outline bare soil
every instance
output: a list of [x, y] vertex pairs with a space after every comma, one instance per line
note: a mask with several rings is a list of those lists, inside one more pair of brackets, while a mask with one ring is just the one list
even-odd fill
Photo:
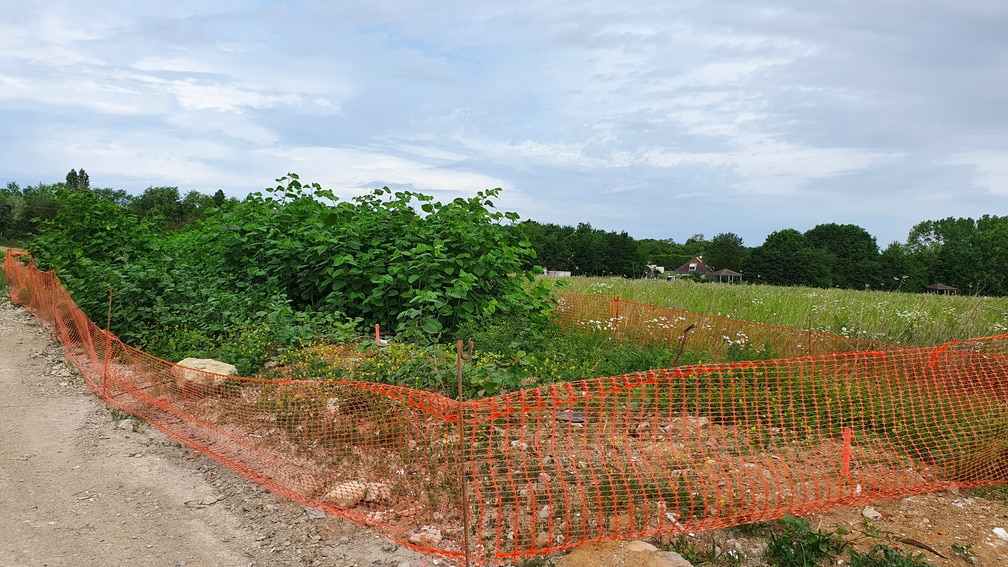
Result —
[[[283, 499], [234, 474], [203, 455], [175, 443], [145, 423], [108, 408], [88, 390], [75, 370], [66, 362], [62, 348], [30, 314], [2, 297], [0, 301], [0, 534], [0, 566], [255, 566], [422, 567], [447, 563], [424, 557], [339, 518], [314, 518], [300, 506]], [[1008, 542], [994, 534], [994, 528], [1008, 529], [1008, 509], [1004, 502], [984, 499], [971, 492], [942, 492], [880, 503], [873, 507], [882, 517], [868, 520], [860, 507], [811, 517], [812, 526], [825, 532], [844, 526], [851, 546], [865, 552], [877, 543], [919, 554], [933, 567], [1008, 565]], [[665, 546], [690, 544], [702, 557], [712, 558], [711, 549], [738, 550], [748, 566], [766, 565], [761, 558], [766, 534], [724, 530], [664, 539]]]

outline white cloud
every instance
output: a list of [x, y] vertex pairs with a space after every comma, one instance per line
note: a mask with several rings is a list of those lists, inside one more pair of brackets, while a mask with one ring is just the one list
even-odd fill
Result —
[[[972, 182], [984, 189], [988, 194], [1001, 197], [1008, 196], [1008, 151], [993, 150], [981, 150], [959, 153], [949, 157], [946, 163], [953, 165], [961, 165], [968, 166], [972, 173]], [[991, 211], [991, 214], [996, 214], [1000, 211]]]
[[345, 196], [359, 194], [361, 189], [371, 189], [383, 186], [406, 186], [422, 192], [443, 192], [471, 194], [484, 189], [509, 186], [505, 180], [484, 174], [441, 167], [420, 159], [413, 159], [391, 155], [379, 149], [359, 148], [298, 147], [273, 150], [262, 150], [256, 153], [260, 161], [285, 165], [285, 171], [296, 171], [303, 179], [314, 181]]
[[[138, 184], [220, 187], [235, 193], [258, 189], [289, 170], [348, 194], [384, 185], [461, 194], [497, 186], [531, 218], [548, 214], [571, 223], [605, 218], [644, 230], [654, 217], [698, 208], [726, 223], [771, 232], [792, 213], [778, 212], [753, 220], [758, 199], [795, 204], [803, 221], [842, 212], [877, 224], [898, 224], [897, 235], [928, 216], [945, 216], [949, 202], [943, 197], [969, 187], [970, 210], [997, 213], [1006, 189], [1008, 80], [1002, 72], [1008, 53], [1008, 10], [1002, 1], [927, 2], [909, 13], [903, 3], [883, 0], [868, 13], [854, 6], [774, 0], [764, 4], [574, 1], [545, 3], [444, 2], [424, 7], [399, 0], [362, 3], [126, 2], [60, 3], [9, 3], [0, 26], [0, 117], [11, 140], [0, 146], [0, 171], [24, 172], [32, 182], [61, 176], [70, 167], [84, 167], [93, 175]], [[894, 206], [913, 194], [917, 208]]]

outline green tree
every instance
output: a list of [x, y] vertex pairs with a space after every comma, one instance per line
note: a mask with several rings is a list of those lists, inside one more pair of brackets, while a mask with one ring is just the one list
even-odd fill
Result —
[[157, 225], [168, 228], [181, 226], [185, 218], [185, 210], [181, 202], [178, 187], [149, 187], [138, 197], [133, 200], [131, 204], [134, 211], [139, 218], [148, 220]]
[[594, 276], [602, 275], [603, 267], [600, 245], [600, 236], [601, 232], [593, 228], [590, 223], [579, 223], [570, 238], [570, 246], [573, 257], [575, 274]]
[[613, 232], [606, 232], [600, 235], [599, 240], [602, 271], [604, 275], [619, 275], [625, 277], [638, 277], [646, 271], [646, 263], [637, 246], [637, 242], [624, 231], [619, 233]]
[[831, 276], [827, 285], [851, 289], [863, 289], [879, 281], [879, 252], [875, 238], [862, 228], [852, 224], [841, 225], [832, 223], [818, 225], [805, 233], [806, 246], [817, 248], [829, 253], [819, 257], [819, 262], [829, 262], [828, 271]]
[[536, 259], [529, 259], [525, 269], [531, 268], [536, 263], [548, 270], [575, 271], [574, 256], [571, 248], [574, 231], [574, 227], [551, 224], [543, 224], [530, 220], [526, 220], [520, 225], [536, 254]]
[[89, 176], [82, 167], [79, 171], [72, 169], [67, 173], [65, 185], [71, 189], [82, 190], [86, 190], [90, 189], [90, 185]]
[[202, 218], [205, 214], [216, 206], [214, 198], [194, 190], [188, 192], [181, 201], [179, 206], [180, 212], [179, 225], [187, 224], [197, 219]]
[[1001, 217], [989, 215], [985, 215], [976, 221], [976, 231], [973, 236], [972, 249], [978, 252], [978, 264], [974, 267], [973, 290], [977, 293], [983, 295], [1003, 295], [1008, 294], [1008, 283], [1006, 279], [1008, 275], [1008, 217]]
[[879, 282], [878, 287], [883, 290], [913, 292], [922, 292], [928, 283], [925, 276], [927, 266], [911, 253], [908, 247], [900, 242], [894, 241], [881, 252], [879, 260]]
[[923, 221], [913, 227], [908, 237], [907, 246], [917, 259], [927, 266], [926, 277], [930, 283], [944, 283], [969, 291], [976, 282], [977, 267], [983, 262], [982, 251], [975, 248], [978, 243], [975, 237], [977, 232], [976, 222], [970, 218], [955, 218], [949, 217], [944, 219]]
[[715, 270], [726, 269], [741, 272], [745, 258], [746, 251], [741, 237], [733, 233], [721, 233], [713, 237], [707, 246], [704, 261], [708, 266]]
[[682, 250], [682, 246], [669, 239], [660, 240], [658, 239], [643, 239], [637, 241], [638, 245], [638, 250], [645, 264], [651, 264], [664, 267], [669, 270], [673, 270], [689, 259], [686, 253]]
[[709, 242], [705, 240], [705, 235], [698, 233], [689, 237], [682, 246], [684, 253], [688, 256], [683, 260], [685, 261], [695, 257], [706, 257]]
[[794, 229], [783, 229], [770, 234], [762, 245], [751, 251], [745, 270], [751, 281], [774, 285], [800, 285], [806, 282], [805, 274], [809, 257], [804, 252], [807, 247], [804, 235]]

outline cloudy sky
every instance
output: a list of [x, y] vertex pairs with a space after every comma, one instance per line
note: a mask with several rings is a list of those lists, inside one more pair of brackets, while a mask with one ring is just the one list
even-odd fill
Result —
[[501, 207], [533, 220], [627, 232], [637, 238], [671, 238], [680, 243], [694, 234], [738, 233], [746, 246], [759, 246], [770, 233], [787, 227], [803, 231], [822, 223], [856, 224], [868, 230], [883, 248], [923, 220], [1008, 214], [1008, 7], [1004, 0], [644, 1], [409, 1], [405, 0], [175, 1], [95, 0], [77, 2], [0, 0], [0, 181], [24, 185], [60, 181], [71, 168], [86, 168], [93, 186], [120, 188], [138, 194], [151, 185], [244, 197], [291, 171], [349, 197], [384, 185], [421, 191], [445, 200], [491, 187], [503, 187]]

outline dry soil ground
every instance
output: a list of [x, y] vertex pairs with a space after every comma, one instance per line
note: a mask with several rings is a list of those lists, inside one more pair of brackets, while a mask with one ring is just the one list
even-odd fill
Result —
[[[65, 362], [62, 349], [25, 309], [12, 306], [5, 295], [0, 304], [0, 566], [278, 566], [299, 565], [410, 567], [444, 564], [418, 555], [337, 518], [311, 519], [304, 509], [238, 477], [202, 455], [174, 443], [147, 425], [111, 411], [84, 386], [80, 376]], [[811, 518], [813, 526], [828, 532], [843, 524], [852, 534], [853, 544], [864, 551], [878, 542], [920, 554], [935, 567], [969, 565], [965, 557], [953, 551], [953, 544], [972, 554], [974, 566], [1008, 566], [1008, 543], [993, 532], [995, 528], [1008, 529], [1008, 509], [1004, 503], [964, 493], [939, 493], [876, 504], [882, 519], [866, 520], [860, 507]], [[707, 549], [712, 541], [723, 549], [737, 548], [748, 558], [745, 565], [765, 565], [759, 558], [764, 540], [722, 530], [688, 537], [696, 549]]]

